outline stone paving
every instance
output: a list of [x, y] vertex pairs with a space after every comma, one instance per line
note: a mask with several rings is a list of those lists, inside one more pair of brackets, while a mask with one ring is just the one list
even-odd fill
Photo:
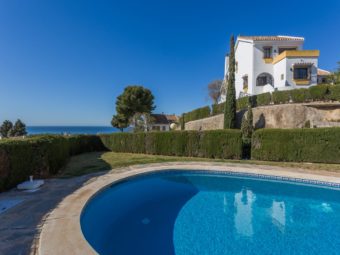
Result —
[[[69, 251], [73, 249], [78, 249], [78, 252], [72, 252], [72, 254], [84, 254], [81, 246], [88, 248], [89, 246], [82, 236], [80, 230], [79, 215], [84, 203], [88, 200], [88, 198], [101, 188], [115, 180], [140, 173], [154, 171], [160, 169], [213, 169], [228, 170], [252, 173], [285, 176], [291, 176], [297, 178], [307, 178], [340, 183], [340, 173], [321, 171], [310, 171], [299, 169], [293, 169], [269, 166], [248, 165], [248, 164], [188, 162], [187, 162], [178, 162], [174, 163], [165, 163], [159, 164], [139, 165], [117, 169], [108, 172], [97, 173], [69, 179], [52, 179], [46, 180], [45, 185], [38, 191], [34, 193], [30, 193], [19, 191], [14, 189], [8, 192], [0, 193], [0, 199], [20, 198], [25, 201], [1, 214], [0, 215], [0, 255], [43, 254], [66, 254], [65, 249]], [[41, 234], [42, 226], [45, 231]], [[44, 244], [42, 248], [40, 244]]]
[[45, 181], [45, 185], [39, 190], [33, 193], [25, 192], [14, 189], [8, 192], [0, 193], [0, 200], [3, 199], [19, 198], [25, 200], [16, 206], [9, 209], [0, 215], [0, 255], [23, 255], [30, 254], [32, 244], [33, 244], [40, 231], [40, 224], [44, 218], [51, 210], [55, 208], [60, 201], [66, 196], [70, 194], [85, 184], [90, 179], [97, 175], [90, 175], [69, 179], [50, 179]]

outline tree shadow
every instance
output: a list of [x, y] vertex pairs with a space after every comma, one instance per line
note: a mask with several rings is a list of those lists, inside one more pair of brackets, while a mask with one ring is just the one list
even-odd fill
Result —
[[256, 121], [255, 125], [255, 129], [265, 128], [266, 124], [266, 122], [265, 117], [263, 113], [261, 113], [258, 120]]

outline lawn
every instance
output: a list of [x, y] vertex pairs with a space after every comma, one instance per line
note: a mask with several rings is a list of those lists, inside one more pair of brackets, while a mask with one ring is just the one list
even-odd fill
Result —
[[277, 166], [291, 168], [297, 168], [309, 170], [314, 170], [336, 172], [340, 172], [340, 164], [331, 164], [291, 162], [274, 162], [250, 160], [230, 160], [212, 159], [202, 158], [184, 157], [168, 156], [154, 155], [138, 154], [126, 153], [104, 152], [95, 152], [91, 153], [86, 153], [72, 157], [68, 164], [61, 171], [59, 175], [61, 177], [70, 177], [83, 175], [100, 171], [106, 171], [123, 167], [140, 164], [158, 163], [167, 162], [184, 161], [221, 162], [243, 164], [266, 165]]

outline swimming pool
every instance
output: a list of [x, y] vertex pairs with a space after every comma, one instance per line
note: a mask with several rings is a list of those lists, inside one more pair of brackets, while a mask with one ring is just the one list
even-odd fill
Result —
[[278, 181], [245, 176], [196, 171], [181, 171], [177, 170], [141, 175], [115, 183], [97, 193], [86, 205], [81, 216], [81, 228], [86, 239], [99, 254], [247, 254], [339, 254], [340, 248], [340, 189], [292, 182]]

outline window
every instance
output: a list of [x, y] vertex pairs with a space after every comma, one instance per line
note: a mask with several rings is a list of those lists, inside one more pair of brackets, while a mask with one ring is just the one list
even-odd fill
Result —
[[162, 131], [165, 131], [166, 129], [166, 127], [164, 126], [162, 126]]
[[306, 67], [295, 67], [294, 70], [294, 80], [306, 80], [310, 79], [310, 68]]
[[237, 74], [238, 70], [238, 62], [236, 60], [235, 65], [235, 71]]
[[268, 73], [264, 73], [260, 74], [257, 78], [256, 83], [257, 86], [263, 86], [269, 84], [273, 86], [273, 80], [272, 76]]
[[263, 47], [264, 53], [264, 58], [271, 58], [272, 56], [272, 47]]
[[248, 88], [248, 75], [246, 75], [242, 77], [243, 79], [243, 88], [244, 90]]
[[284, 80], [284, 74], [281, 74], [281, 80]]

